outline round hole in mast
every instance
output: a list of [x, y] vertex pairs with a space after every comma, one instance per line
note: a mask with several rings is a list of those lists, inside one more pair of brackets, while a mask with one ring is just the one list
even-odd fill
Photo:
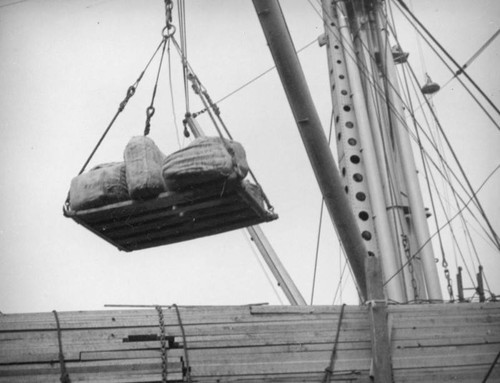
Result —
[[349, 138], [348, 141], [349, 145], [354, 146], [357, 144], [357, 140], [353, 138]]
[[363, 236], [361, 237], [367, 241], [371, 240], [372, 236], [372, 234], [368, 231], [363, 231], [361, 235]]
[[362, 192], [358, 192], [357, 194], [356, 192], [356, 199], [360, 201], [365, 201], [366, 199], [366, 194]]
[[354, 125], [351, 121], [347, 121], [345, 124], [346, 127], [349, 128], [353, 128], [354, 126]]
[[353, 176], [354, 181], [358, 182], [362, 182], [363, 181], [363, 177], [362, 174], [358, 173], [355, 173]]
[[366, 221], [369, 219], [369, 215], [366, 211], [363, 211], [359, 212], [358, 216], [361, 220]]
[[350, 160], [353, 164], [357, 164], [360, 163], [360, 157], [356, 155], [352, 155], [350, 158]]

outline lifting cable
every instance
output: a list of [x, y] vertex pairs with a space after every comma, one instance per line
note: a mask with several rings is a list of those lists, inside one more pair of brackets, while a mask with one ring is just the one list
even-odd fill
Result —
[[[149, 133], [150, 120], [154, 113], [154, 106], [153, 106], [161, 65], [167, 41], [175, 32], [175, 28], [171, 23], [171, 18], [172, 0], [165, 0], [166, 25], [162, 32], [163, 39], [158, 45], [153, 54], [136, 80], [132, 85], [128, 87], [125, 98], [120, 103], [117, 111], [106, 128], [89, 156], [82, 167], [78, 174], [79, 175], [83, 173], [99, 147], [118, 117], [123, 111], [131, 98], [133, 97], [139, 85], [139, 84], [148, 68], [159, 51], [162, 47], [162, 55], [157, 75], [156, 82], [150, 106], [146, 110], [147, 119], [146, 121], [145, 136]], [[68, 203], [69, 199], [65, 202]]]
[[[187, 117], [195, 118], [202, 113], [207, 112], [225, 148], [230, 155], [234, 163], [234, 152], [225, 139], [221, 129], [221, 126], [229, 140], [234, 140], [221, 116], [219, 107], [212, 100], [208, 92], [194, 72], [183, 52], [181, 47], [174, 37], [172, 37], [172, 41], [182, 60], [183, 65], [187, 73], [187, 79], [191, 82], [194, 92], [199, 96], [204, 108], [202, 112], [194, 113], [186, 113]], [[255, 183], [260, 189], [265, 203], [269, 211], [273, 212], [274, 208], [257, 179], [253, 171], [249, 168], [249, 173]]]
[[113, 125], [120, 113], [122, 113], [129, 101], [134, 95], [137, 89], [139, 84], [143, 77], [146, 71], [163, 44], [163, 40], [162, 40], [147, 63], [145, 67], [137, 79], [127, 90], [126, 96], [120, 103], [117, 111], [113, 117], [96, 145], [82, 167], [78, 175], [82, 174], [91, 160], [104, 139]]

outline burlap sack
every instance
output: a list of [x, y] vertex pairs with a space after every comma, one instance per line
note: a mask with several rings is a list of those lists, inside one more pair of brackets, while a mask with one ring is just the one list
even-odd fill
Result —
[[124, 152], [124, 157], [128, 190], [130, 197], [135, 200], [141, 200], [154, 198], [158, 196], [161, 192], [165, 191], [165, 186], [161, 171], [164, 156], [154, 142], [150, 138], [143, 136], [132, 137], [127, 145]]
[[196, 139], [188, 146], [166, 157], [164, 162], [162, 171], [166, 186], [168, 190], [181, 190], [209, 182], [228, 179], [242, 179], [248, 174], [248, 166], [245, 152], [241, 144], [234, 141], [225, 140], [226, 146], [220, 137], [202, 137]]
[[99, 207], [105, 205], [130, 199], [129, 197], [126, 180], [125, 167], [124, 162], [118, 163], [109, 163], [100, 165], [95, 167], [89, 171], [76, 177], [71, 181], [70, 194], [70, 208], [75, 211]]

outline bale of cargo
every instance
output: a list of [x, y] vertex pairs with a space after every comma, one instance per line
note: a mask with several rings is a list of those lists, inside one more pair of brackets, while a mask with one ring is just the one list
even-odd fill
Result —
[[157, 197], [161, 192], [165, 191], [165, 186], [162, 174], [162, 166], [165, 156], [156, 145], [152, 139], [144, 136], [131, 137], [131, 139], [124, 150], [124, 157], [126, 173], [127, 186], [130, 197], [135, 200], [143, 200]]
[[129, 199], [126, 178], [125, 165], [122, 161], [118, 163], [109, 163], [96, 166], [89, 171], [78, 176], [72, 179], [70, 189], [69, 198], [70, 208], [75, 211], [100, 207], [109, 204], [124, 201]]
[[201, 137], [196, 139], [188, 146], [166, 157], [163, 166], [163, 177], [168, 190], [181, 190], [215, 181], [221, 181], [229, 179], [242, 179], [248, 174], [248, 166], [245, 151], [241, 144], [237, 142], [216, 137]]

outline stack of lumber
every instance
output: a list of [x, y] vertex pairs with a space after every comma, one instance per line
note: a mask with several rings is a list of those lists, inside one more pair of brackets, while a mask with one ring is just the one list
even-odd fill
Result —
[[[254, 306], [218, 306], [180, 307], [181, 326], [174, 307], [162, 307], [167, 348], [166, 370], [168, 381], [185, 381], [188, 367], [193, 382], [321, 382], [330, 362], [341, 311], [341, 306]], [[392, 350], [394, 382], [440, 382], [450, 380], [458, 382], [480, 381], [487, 373], [500, 349], [500, 303], [479, 304], [417, 305], [392, 306], [388, 308]], [[61, 341], [66, 369], [72, 382], [161, 382], [163, 373], [159, 316], [156, 309], [58, 313]], [[61, 371], [57, 325], [53, 313], [0, 315], [0, 382], [59, 382]], [[369, 382], [372, 350], [368, 308], [364, 306], [346, 306], [341, 323], [332, 378], [333, 382]], [[490, 375], [489, 382], [500, 381], [500, 365]]]

